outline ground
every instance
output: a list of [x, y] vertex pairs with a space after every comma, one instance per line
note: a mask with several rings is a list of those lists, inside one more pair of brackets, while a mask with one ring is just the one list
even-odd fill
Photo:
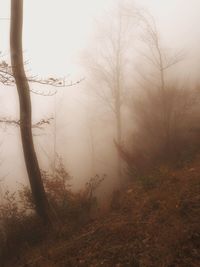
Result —
[[42, 242], [32, 247], [28, 246], [24, 246], [16, 257], [8, 262], [5, 266], [25, 267], [79, 267], [100, 267], [98, 266], [111, 267], [200, 267], [200, 159], [198, 156], [193, 162], [187, 163], [183, 166], [178, 168], [173, 168], [161, 166], [148, 177], [143, 177], [141, 183], [132, 181], [126, 188], [118, 192], [118, 197], [110, 210], [98, 215], [71, 234], [68, 234], [67, 226], [63, 226], [58, 235], [51, 235], [50, 231], [48, 237]]

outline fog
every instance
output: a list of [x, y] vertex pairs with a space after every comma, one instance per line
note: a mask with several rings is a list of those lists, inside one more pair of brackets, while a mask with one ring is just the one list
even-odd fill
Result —
[[[27, 74], [32, 76], [36, 75], [40, 78], [53, 77], [66, 77], [69, 82], [82, 81], [74, 86], [56, 88], [35, 83], [30, 84], [34, 92], [42, 92], [48, 96], [44, 96], [32, 93], [33, 118], [34, 122], [54, 117], [50, 124], [41, 129], [34, 129], [34, 140], [41, 169], [53, 171], [53, 164], [56, 153], [61, 156], [68, 172], [73, 178], [71, 182], [75, 190], [82, 187], [88, 179], [96, 174], [107, 174], [106, 183], [108, 188], [117, 182], [117, 153], [114, 142], [116, 138], [115, 119], [108, 106], [95, 95], [95, 80], [88, 68], [89, 54], [94, 54], [102, 44], [97, 37], [99, 32], [104, 35], [100, 29], [102, 25], [109, 28], [110, 19], [117, 6], [116, 1], [112, 0], [72, 0], [48, 1], [26, 0], [24, 11], [24, 28], [23, 43]], [[170, 0], [166, 1], [150, 0], [139, 0], [134, 2], [134, 6], [149, 13], [154, 17], [164, 48], [171, 52], [182, 50], [185, 58], [172, 70], [172, 77], [179, 81], [195, 84], [199, 83], [200, 52], [199, 47], [200, 39], [199, 16], [200, 2], [196, 0]], [[19, 127], [2, 124], [0, 130], [1, 155], [0, 178], [3, 177], [4, 187], [15, 189], [19, 184], [28, 182], [21, 145]], [[138, 40], [136, 31], [131, 28], [131, 40], [128, 45], [135, 44], [124, 53], [132, 60], [127, 66], [127, 71], [131, 71], [129, 77], [127, 72], [125, 78], [126, 87], [130, 88], [130, 83], [134, 84], [133, 88], [137, 91], [138, 77], [138, 68], [144, 68], [144, 64], [138, 51], [143, 46]], [[1, 117], [13, 119], [18, 119], [18, 99], [16, 88], [0, 84]], [[9, 47], [9, 0], [0, 0], [0, 34], [1, 38], [0, 49], [3, 59], [10, 62]], [[134, 122], [126, 106], [124, 105], [122, 119], [123, 130], [122, 139], [124, 144], [128, 143], [134, 127]], [[57, 92], [49, 97], [49, 92]]]

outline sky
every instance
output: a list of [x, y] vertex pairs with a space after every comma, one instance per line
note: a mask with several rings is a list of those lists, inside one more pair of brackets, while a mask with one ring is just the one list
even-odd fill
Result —
[[[52, 75], [50, 74], [66, 75], [71, 74], [72, 76], [80, 73], [80, 59], [82, 50], [87, 46], [92, 34], [94, 30], [95, 20], [112, 7], [116, 1], [112, 0], [61, 0], [57, 1], [53, 0], [24, 0], [24, 49], [25, 57], [30, 63], [29, 70], [40, 75]], [[198, 27], [200, 19], [199, 17], [200, 1], [196, 0], [135, 0], [136, 6], [140, 6], [150, 11], [154, 16], [164, 34], [163, 35], [171, 45], [181, 45], [186, 49], [192, 45], [199, 46], [194, 43], [200, 40], [200, 27]], [[0, 31], [1, 39], [0, 50], [8, 53], [9, 35], [9, 20], [0, 20]], [[9, 18], [9, 5], [10, 1], [6, 0], [0, 0], [0, 18]], [[174, 44], [174, 36], [178, 40]]]
[[[113, 0], [24, 0], [24, 21], [23, 42], [24, 56], [28, 63], [26, 67], [29, 73], [43, 77], [56, 76], [66, 76], [73, 80], [85, 77], [84, 67], [81, 64], [81, 58], [84, 50], [89, 47], [95, 31], [96, 21], [101, 20], [105, 12], [107, 12], [115, 6], [117, 1]], [[134, 0], [135, 5], [148, 11], [154, 16], [159, 29], [162, 33], [162, 37], [167, 47], [174, 49], [183, 49], [186, 55], [185, 66], [188, 73], [195, 65], [197, 73], [200, 66], [200, 51], [199, 47], [200, 41], [200, 15], [199, 17], [200, 4], [200, 0]], [[56, 101], [59, 106], [59, 114], [62, 114], [61, 118], [65, 117], [65, 122], [63, 125], [62, 120], [58, 121], [58, 126], [60, 130], [60, 136], [71, 149], [71, 156], [67, 155], [68, 165], [73, 175], [77, 177], [84, 174], [84, 166], [80, 164], [77, 170], [77, 162], [81, 162], [85, 157], [86, 144], [80, 143], [80, 137], [77, 133], [87, 130], [81, 121], [84, 114], [84, 107], [81, 108], [81, 103], [85, 97], [83, 92], [84, 82], [82, 84], [76, 87], [63, 90], [59, 94]], [[16, 158], [21, 151], [21, 147], [19, 143], [19, 130], [5, 130], [1, 129], [0, 137], [7, 144], [1, 149], [5, 156], [5, 162], [10, 160], [9, 171], [7, 172], [8, 167], [5, 163], [5, 168], [2, 171], [2, 176], [7, 174], [12, 178], [14, 173], [20, 173], [24, 168], [23, 158], [19, 156], [19, 160], [15, 162]], [[6, 0], [0, 0], [0, 50], [9, 61], [9, 25], [10, 1]], [[18, 110], [18, 101], [15, 89], [7, 87], [6, 89], [0, 84], [0, 110], [1, 114], [11, 117], [15, 117]], [[55, 98], [47, 99], [33, 96], [34, 117], [36, 120], [53, 113], [54, 108]], [[37, 149], [41, 150], [41, 146], [45, 144], [47, 138], [52, 138], [52, 134], [48, 133], [46, 137], [36, 137]], [[60, 149], [64, 155], [66, 154], [65, 150], [61, 142]], [[69, 114], [73, 114], [73, 120], [71, 119]], [[48, 152], [51, 156], [52, 148]], [[12, 150], [13, 144], [17, 146]], [[11, 164], [14, 160], [15, 164]]]
[[[49, 1], [50, 0], [24, 0], [24, 48], [25, 58], [29, 60], [32, 71], [44, 75], [51, 74], [66, 75], [71, 74], [77, 71], [78, 56], [83, 48], [85, 47], [90, 35], [94, 23], [94, 19], [100, 15], [106, 7], [108, 8], [112, 2], [111, 0], [96, 0], [98, 1], [86, 0], [82, 1], [78, 0], [61, 0], [57, 1], [53, 0]], [[0, 22], [1, 46], [0, 44], [0, 49], [8, 52], [8, 43], [9, 21], [4, 20]], [[0, 17], [9, 18], [9, 0], [0, 0], [1, 9], [0, 10]]]

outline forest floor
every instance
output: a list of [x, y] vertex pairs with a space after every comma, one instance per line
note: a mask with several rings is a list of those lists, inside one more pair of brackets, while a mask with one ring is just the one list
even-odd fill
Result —
[[[57, 237], [49, 235], [47, 239], [34, 247], [29, 247], [23, 248], [16, 258], [13, 259], [4, 266], [17, 267], [77, 267], [97, 267], [101, 266], [108, 267], [200, 267], [200, 261], [200, 158], [198, 157], [191, 163], [185, 164], [183, 167], [174, 169], [163, 166], [149, 176], [143, 179], [143, 185], [132, 182], [122, 192], [118, 194], [118, 199], [112, 209], [108, 212], [90, 221], [78, 230], [73, 232], [68, 238], [62, 233]], [[144, 180], [151, 178], [151, 184]]]

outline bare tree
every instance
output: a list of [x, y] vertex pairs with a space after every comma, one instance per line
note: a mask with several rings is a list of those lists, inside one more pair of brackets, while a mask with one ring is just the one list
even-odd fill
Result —
[[184, 59], [184, 56], [183, 51], [177, 51], [173, 53], [169, 53], [163, 48], [159, 32], [155, 21], [153, 17], [149, 13], [143, 14], [143, 12], [138, 12], [137, 16], [140, 23], [142, 29], [142, 33], [140, 37], [141, 41], [147, 46], [149, 53], [145, 53], [140, 52], [142, 55], [150, 65], [154, 67], [159, 73], [159, 87], [163, 92], [166, 88], [165, 80], [166, 72], [166, 71]]
[[[20, 103], [20, 120], [12, 119], [5, 117], [0, 117], [0, 123], [12, 125], [20, 127], [25, 160], [30, 182], [34, 200], [35, 200], [36, 210], [39, 215], [45, 222], [49, 222], [51, 212], [50, 211], [46, 198], [36, 155], [34, 148], [32, 136], [32, 128], [42, 129], [45, 124], [49, 124], [53, 118], [43, 119], [32, 125], [31, 116], [31, 105], [30, 92], [38, 95], [47, 96], [55, 95], [57, 92], [56, 88], [73, 86], [81, 82], [83, 78], [75, 82], [69, 81], [68, 77], [60, 78], [56, 78], [50, 77], [46, 79], [39, 78], [38, 76], [26, 76], [24, 66], [28, 63], [23, 61], [22, 42], [23, 7], [23, 1], [11, 1], [11, 24], [10, 35], [11, 57], [11, 65], [8, 64], [3, 55], [1, 55], [0, 66], [0, 83], [7, 85], [17, 85]], [[32, 83], [36, 83], [53, 87], [48, 92], [40, 91], [30, 88], [28, 82]]]
[[[128, 35], [128, 31], [130, 31], [130, 23], [129, 19], [125, 18], [118, 8], [116, 17], [112, 15], [112, 21], [108, 22], [104, 29], [100, 29], [99, 34], [96, 41], [96, 45], [97, 49], [94, 55], [88, 54], [87, 57], [90, 74], [91, 81], [90, 86], [93, 90], [94, 94], [102, 101], [102, 103], [106, 105], [113, 114], [115, 118], [116, 135], [115, 139], [118, 144], [122, 144], [122, 107], [124, 99], [125, 93], [125, 83], [124, 78], [127, 60], [127, 50], [128, 48], [130, 35]], [[118, 176], [120, 181], [122, 175], [121, 164], [121, 159], [118, 154]]]
[[140, 37], [142, 43], [146, 46], [147, 50], [146, 52], [139, 51], [149, 65], [151, 69], [154, 69], [156, 74], [155, 76], [151, 74], [151, 77], [149, 78], [147, 73], [141, 72], [140, 71], [140, 75], [144, 81], [151, 84], [151, 90], [154, 86], [158, 90], [158, 94], [160, 95], [162, 105], [163, 127], [164, 136], [165, 140], [165, 146], [168, 150], [170, 146], [170, 121], [172, 105], [172, 94], [174, 95], [175, 93], [167, 89], [170, 87], [167, 83], [167, 73], [170, 69], [172, 67], [184, 59], [184, 55], [183, 51], [179, 51], [174, 53], [168, 53], [166, 49], [162, 45], [161, 39], [154, 19], [149, 13], [139, 12], [138, 11], [137, 16], [139, 21], [142, 29], [142, 33]]
[[20, 125], [21, 137], [24, 155], [25, 162], [28, 174], [36, 210], [37, 213], [42, 219], [45, 223], [49, 223], [51, 215], [50, 208], [46, 196], [43, 184], [40, 170], [36, 154], [34, 147], [32, 131], [32, 114], [30, 93], [29, 86], [24, 69], [23, 53], [22, 46], [22, 39], [23, 17], [23, 0], [11, 0], [11, 14], [10, 37], [10, 43], [11, 57], [12, 71], [16, 84], [18, 92], [19, 97], [20, 109]]

